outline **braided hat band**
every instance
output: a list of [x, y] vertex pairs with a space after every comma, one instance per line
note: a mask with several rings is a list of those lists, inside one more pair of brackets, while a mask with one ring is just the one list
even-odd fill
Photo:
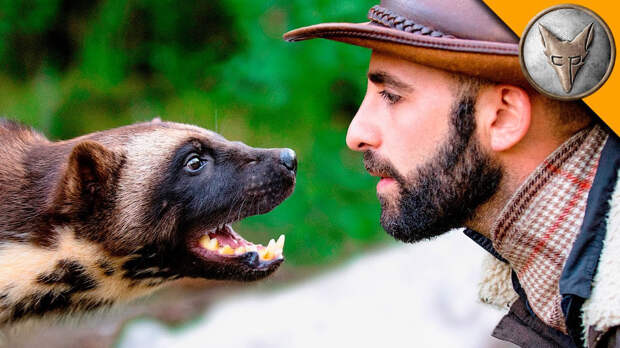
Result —
[[368, 18], [374, 23], [413, 34], [426, 35], [433, 37], [455, 38], [453, 35], [445, 34], [428, 26], [424, 26], [402, 16], [395, 14], [392, 10], [376, 5], [368, 11]]

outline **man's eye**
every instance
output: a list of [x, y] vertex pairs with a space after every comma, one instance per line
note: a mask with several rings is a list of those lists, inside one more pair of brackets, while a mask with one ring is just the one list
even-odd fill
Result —
[[204, 165], [204, 161], [202, 160], [197, 156], [192, 156], [194, 157], [190, 157], [188, 161], [186, 162], [185, 167], [186, 171], [193, 174], [199, 171]]
[[398, 95], [396, 95], [386, 91], [387, 90], [384, 90], [378, 93], [390, 104], [395, 104], [400, 101], [402, 97]]

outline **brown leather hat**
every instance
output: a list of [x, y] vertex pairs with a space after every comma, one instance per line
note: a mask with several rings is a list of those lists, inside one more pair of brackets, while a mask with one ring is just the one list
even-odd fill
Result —
[[428, 66], [449, 71], [483, 78], [494, 81], [519, 85], [525, 87], [530, 86], [521, 70], [519, 62], [519, 39], [481, 0], [417, 0], [413, 1], [401, 0], [381, 0], [380, 5], [373, 6], [368, 13], [369, 22], [361, 23], [324, 23], [292, 30], [283, 35], [286, 41], [300, 41], [315, 38], [323, 38], [339, 41], [369, 48], [398, 56], [404, 59]]

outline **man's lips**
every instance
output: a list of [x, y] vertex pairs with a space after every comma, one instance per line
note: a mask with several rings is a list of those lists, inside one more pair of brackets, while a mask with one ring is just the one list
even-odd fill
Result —
[[377, 184], [377, 192], [379, 192], [386, 189], [396, 183], [396, 181], [394, 178], [388, 177], [382, 177]]
[[396, 183], [396, 180], [388, 174], [387, 173], [383, 173], [372, 171], [368, 171], [371, 176], [379, 177], [380, 179], [376, 186], [377, 192], [379, 192]]

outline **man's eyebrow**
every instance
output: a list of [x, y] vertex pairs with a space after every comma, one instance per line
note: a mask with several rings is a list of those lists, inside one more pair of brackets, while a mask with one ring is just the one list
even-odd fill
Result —
[[374, 71], [368, 73], [368, 79], [372, 82], [376, 84], [383, 84], [391, 87], [397, 89], [404, 91], [409, 92], [414, 89], [411, 86], [392, 75], [386, 72], [382, 71]]

